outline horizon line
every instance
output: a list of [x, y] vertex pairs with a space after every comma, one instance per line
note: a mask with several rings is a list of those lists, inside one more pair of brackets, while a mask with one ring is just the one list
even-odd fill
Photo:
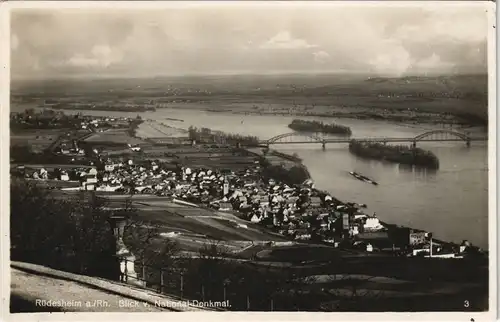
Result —
[[396, 75], [388, 73], [377, 73], [349, 71], [349, 72], [338, 71], [320, 72], [307, 72], [298, 71], [294, 72], [239, 72], [217, 73], [184, 73], [153, 75], [69, 75], [56, 75], [47, 77], [41, 76], [17, 76], [11, 77], [10, 81], [40, 81], [63, 80], [81, 80], [114, 79], [150, 79], [196, 77], [222, 77], [255, 76], [329, 76], [355, 76], [373, 78], [394, 78], [417, 77], [442, 77], [465, 76], [488, 76], [489, 73], [480, 71], [476, 72], [450, 73], [405, 73], [400, 75]]

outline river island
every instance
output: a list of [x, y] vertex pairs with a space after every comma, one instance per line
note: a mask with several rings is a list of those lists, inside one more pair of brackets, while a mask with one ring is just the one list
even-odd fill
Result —
[[366, 142], [355, 140], [351, 140], [349, 144], [349, 151], [355, 155], [364, 158], [372, 159], [391, 162], [413, 166], [417, 166], [426, 168], [435, 169], [439, 169], [439, 159], [434, 153], [417, 147], [401, 145], [390, 145], [378, 142]]
[[318, 121], [314, 121], [295, 119], [287, 126], [291, 129], [300, 132], [320, 133], [329, 134], [338, 134], [348, 136], [352, 134], [351, 130], [349, 127], [333, 123], [325, 123]]

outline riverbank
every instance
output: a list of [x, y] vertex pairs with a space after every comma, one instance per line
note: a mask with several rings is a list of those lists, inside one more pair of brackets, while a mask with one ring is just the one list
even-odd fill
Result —
[[369, 109], [361, 107], [335, 107], [333, 106], [328, 109], [320, 107], [316, 107], [312, 110], [308, 109], [300, 110], [291, 110], [287, 107], [277, 108], [273, 110], [267, 109], [235, 108], [229, 107], [219, 109], [209, 108], [202, 108], [209, 112], [218, 113], [229, 113], [239, 115], [272, 116], [307, 117], [330, 118], [385, 121], [396, 123], [404, 123], [416, 125], [421, 124], [439, 125], [441, 124], [459, 126], [487, 126], [487, 120], [472, 114], [462, 113], [458, 115], [447, 113], [417, 112], [398, 109]]
[[92, 110], [96, 111], [127, 112], [152, 112], [156, 111], [156, 108], [151, 106], [145, 106], [141, 105], [135, 106], [107, 106], [85, 105], [84, 106], [78, 105], [61, 105], [55, 104], [53, 105], [48, 105], [38, 106], [36, 107], [45, 109], [48, 108], [56, 110], [79, 110], [92, 111]]

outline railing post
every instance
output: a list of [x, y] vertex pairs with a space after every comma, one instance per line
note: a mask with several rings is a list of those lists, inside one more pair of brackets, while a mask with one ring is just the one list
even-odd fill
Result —
[[205, 301], [205, 297], [204, 286], [203, 283], [201, 287], [202, 295], [202, 301]]
[[142, 266], [142, 277], [144, 286], [147, 286], [146, 279], [146, 270], [145, 263], [144, 259], [141, 260]]
[[164, 271], [162, 268], [160, 271], [160, 294], [164, 293], [163, 292], [164, 280]]
[[180, 282], [180, 290], [181, 294], [180, 296], [182, 300], [183, 297], [183, 274], [181, 271]]
[[251, 310], [250, 309], [250, 304], [249, 295], [247, 295], [247, 311]]
[[[124, 262], [124, 270], [123, 275], [124, 273], [123, 278], [124, 282], [127, 283], [128, 281], [128, 261], [125, 257], [124, 259], [122, 259]], [[120, 261], [120, 265], [121, 267], [121, 259]]]

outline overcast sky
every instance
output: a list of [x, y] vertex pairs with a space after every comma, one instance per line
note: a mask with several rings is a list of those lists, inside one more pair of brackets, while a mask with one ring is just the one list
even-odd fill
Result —
[[438, 9], [401, 8], [349, 7], [315, 5], [295, 7], [288, 5], [233, 6], [228, 4], [222, 7], [181, 8], [137, 10], [93, 10], [17, 9], [11, 15], [11, 77], [78, 75], [133, 76], [149, 76], [191, 73], [208, 74], [232, 73], [305, 72], [341, 72], [389, 74], [393, 75], [435, 73], [441, 74], [486, 72], [486, 59], [487, 17], [486, 8], [449, 7]]

